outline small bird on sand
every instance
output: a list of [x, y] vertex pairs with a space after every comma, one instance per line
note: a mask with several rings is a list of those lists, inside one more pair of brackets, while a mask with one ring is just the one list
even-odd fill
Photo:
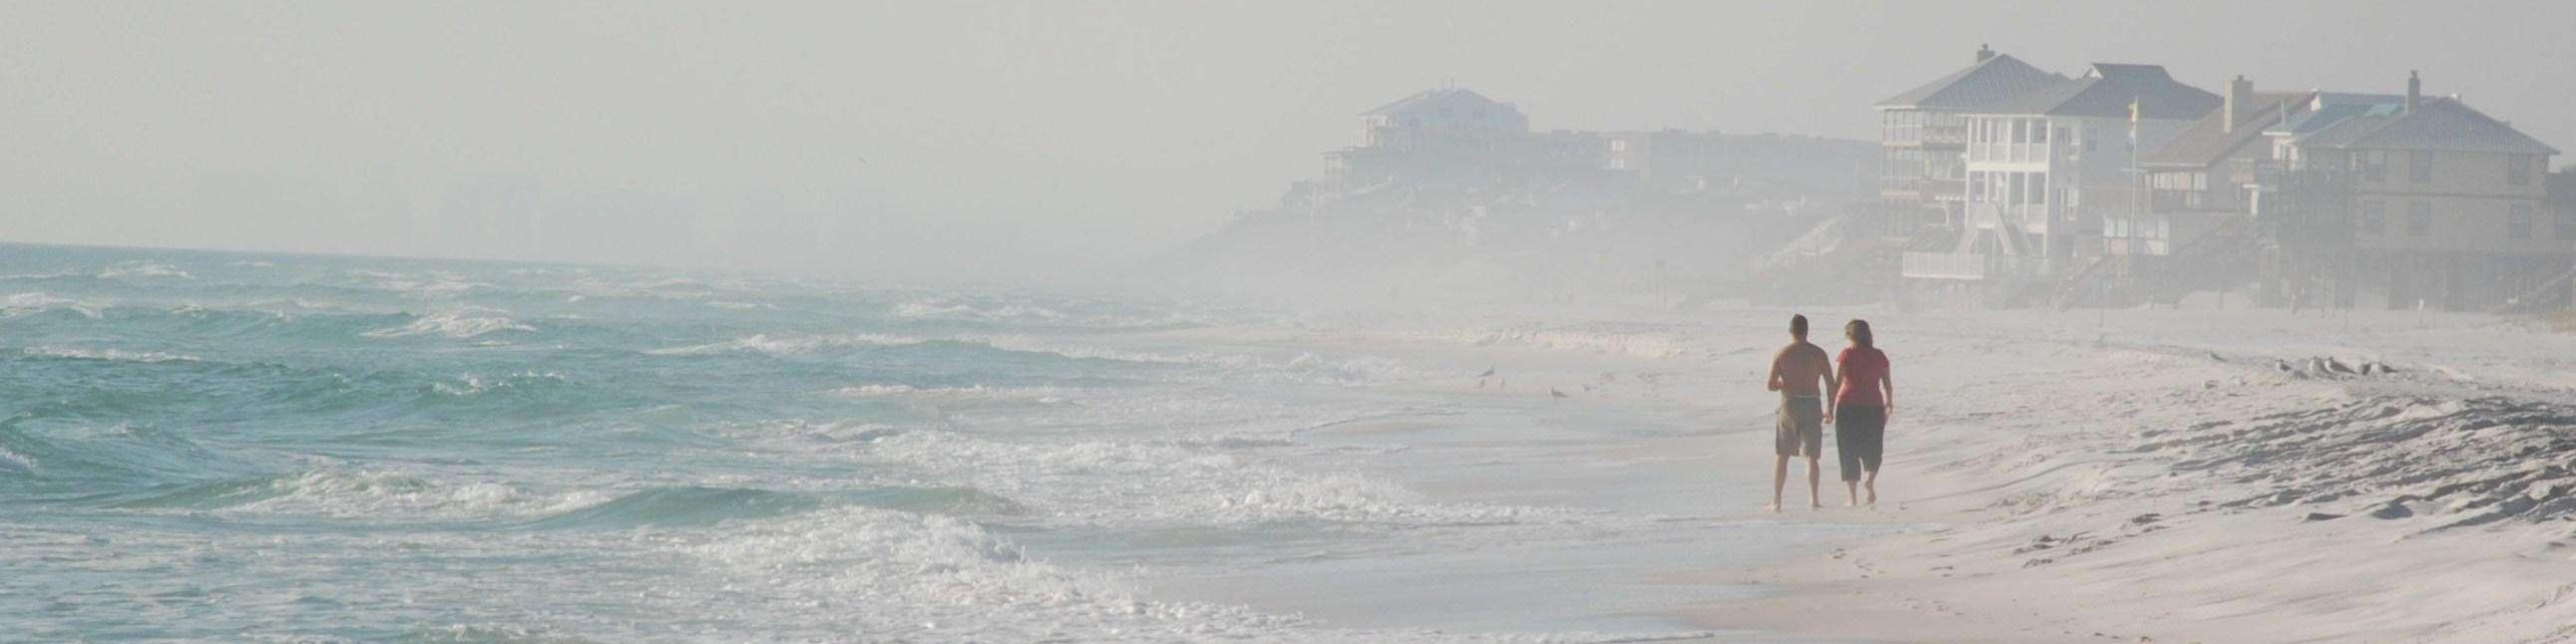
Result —
[[1555, 388], [1551, 387], [1549, 390], [1551, 397], [1557, 399], [1562, 399], [1570, 397], [1567, 394]]

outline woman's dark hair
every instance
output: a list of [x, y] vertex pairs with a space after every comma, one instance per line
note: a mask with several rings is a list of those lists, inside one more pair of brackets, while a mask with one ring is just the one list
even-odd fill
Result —
[[1874, 340], [1869, 322], [1859, 319], [1853, 319], [1846, 326], [1846, 334], [1856, 345], [1862, 348], [1874, 348]]

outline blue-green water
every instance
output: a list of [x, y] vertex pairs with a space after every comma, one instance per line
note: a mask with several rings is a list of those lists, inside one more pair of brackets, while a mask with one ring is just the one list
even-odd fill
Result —
[[1370, 393], [1368, 385], [1469, 374], [1480, 365], [1418, 365], [1371, 355], [1198, 346], [1170, 340], [1196, 328], [1274, 322], [1267, 314], [1170, 302], [1136, 303], [1002, 291], [917, 291], [638, 269], [0, 245], [0, 551], [0, 640], [429, 641], [1039, 641], [1259, 639], [1436, 640], [1427, 630], [1357, 631], [1253, 606], [1145, 591], [1138, 578], [1282, 575], [1289, 558], [1364, 562], [1391, 542], [1471, 558], [1477, 544], [1593, 539], [1618, 532], [1595, 513], [1487, 503], [1435, 503], [1360, 470], [1405, 446], [1313, 443], [1299, 431], [1357, 418], [1474, 415], [1431, 396]]

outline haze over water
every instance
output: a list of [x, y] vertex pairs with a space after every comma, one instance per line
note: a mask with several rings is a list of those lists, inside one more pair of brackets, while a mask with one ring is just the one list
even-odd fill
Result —
[[[1480, 485], [1479, 499], [1427, 497], [1396, 480], [1406, 473], [1508, 478], [1565, 475], [1542, 454], [1492, 441], [1577, 438], [1583, 445], [1684, 431], [1664, 420], [1609, 421], [1527, 403], [1473, 403], [1370, 387], [1419, 379], [1461, 381], [1481, 366], [1159, 339], [1157, 334], [1254, 319], [1254, 312], [1176, 302], [1124, 302], [1018, 293], [909, 291], [639, 269], [9, 246], [0, 267], [0, 451], [0, 609], [10, 632], [40, 640], [281, 639], [673, 639], [1174, 640], [1226, 635], [1379, 641], [1454, 638], [1436, 633], [1677, 632], [1677, 626], [1608, 615], [1731, 591], [1607, 586], [1570, 605], [1551, 586], [1589, 574], [1532, 574], [1522, 566], [1568, 557], [1611, 572], [1684, 548], [1698, 562], [1778, 549], [1790, 540], [1710, 533], [1673, 542], [1661, 513], [1694, 511], [1707, 496], [1630, 493], [1563, 503], [1511, 503], [1512, 485]], [[1469, 591], [1475, 607], [1409, 609], [1426, 574], [1515, 579]], [[1424, 418], [1400, 440], [1308, 434], [1359, 420]], [[1371, 607], [1332, 603], [1374, 592], [1392, 599]]]

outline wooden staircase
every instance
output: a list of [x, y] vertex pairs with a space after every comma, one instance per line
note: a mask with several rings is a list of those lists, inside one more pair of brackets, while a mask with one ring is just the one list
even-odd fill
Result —
[[2576, 266], [2552, 278], [2545, 280], [2539, 285], [2495, 308], [2492, 313], [2512, 313], [2536, 311], [2565, 303], [2571, 294], [2571, 283], [2576, 283]]
[[2174, 304], [2193, 292], [2239, 286], [2252, 277], [2255, 271], [2254, 260], [2262, 247], [2263, 237], [2250, 222], [2231, 221], [2192, 240], [2167, 256], [2164, 270], [2148, 278], [2150, 297], [2159, 302]]

